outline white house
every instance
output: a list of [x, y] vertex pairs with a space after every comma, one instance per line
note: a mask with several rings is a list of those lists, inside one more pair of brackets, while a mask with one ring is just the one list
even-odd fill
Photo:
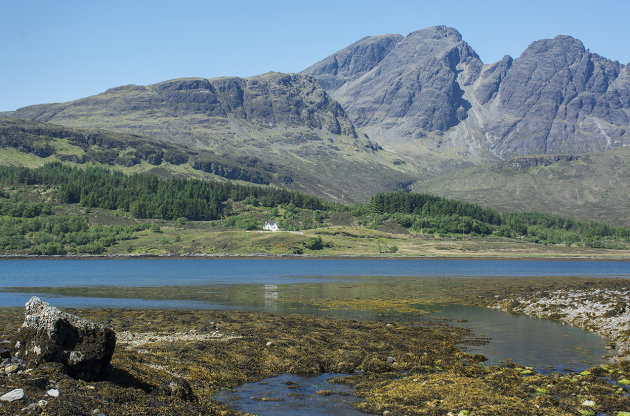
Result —
[[280, 230], [277, 223], [275, 222], [265, 222], [263, 228], [263, 230], [275, 232]]

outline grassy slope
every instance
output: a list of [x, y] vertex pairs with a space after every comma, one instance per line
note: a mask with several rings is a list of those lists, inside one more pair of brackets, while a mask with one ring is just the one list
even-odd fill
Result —
[[[581, 156], [579, 160], [523, 169], [471, 166], [471, 161], [454, 154], [442, 154], [443, 159], [437, 160], [431, 151], [416, 158], [408, 147], [398, 156], [382, 151], [366, 152], [352, 140], [339, 136], [331, 138], [339, 150], [322, 150], [322, 140], [299, 141], [276, 129], [261, 129], [242, 120], [218, 131], [225, 135], [230, 128], [242, 135], [241, 139], [223, 140], [216, 131], [212, 133], [187, 119], [200, 135], [206, 134], [209, 141], [231, 155], [228, 160], [224, 154], [216, 154], [216, 158], [246, 169], [258, 169], [263, 175], [269, 172], [238, 163], [239, 157], [261, 157], [265, 163], [273, 163], [274, 171], [269, 174], [273, 185], [317, 195], [332, 200], [352, 201], [365, 200], [377, 192], [389, 190], [414, 178], [423, 178], [414, 185], [413, 190], [486, 205], [501, 211], [539, 211], [586, 220], [594, 220], [617, 225], [630, 225], [630, 183], [626, 180], [630, 175], [630, 148], [620, 148], [601, 153]], [[9, 148], [0, 148], [0, 163], [35, 167], [51, 160], [85, 155], [86, 150], [57, 137], [42, 137], [42, 141], [51, 145], [55, 153], [47, 158], [41, 158]], [[156, 166], [143, 161], [132, 167], [117, 166], [127, 172], [148, 172], [163, 177], [174, 176], [217, 179], [217, 176], [194, 169], [187, 163], [176, 165], [164, 162]], [[75, 123], [73, 109], [65, 109], [69, 119], [63, 122]], [[282, 183], [278, 178], [283, 175], [292, 176], [294, 183]], [[136, 120], [143, 128], [150, 122], [137, 115]], [[137, 144], [133, 143], [121, 153], [136, 151]], [[98, 123], [126, 122], [105, 118]], [[87, 116], [81, 113], [77, 116], [82, 124]], [[182, 151], [197, 151], [180, 144]], [[103, 151], [95, 145], [94, 152]], [[296, 127], [291, 133], [297, 133], [300, 129]], [[55, 126], [55, 129], [74, 129]], [[138, 94], [132, 90], [124, 94]], [[54, 126], [46, 123], [37, 126]]]
[[593, 220], [618, 225], [630, 225], [630, 148], [624, 147], [597, 154], [583, 155], [578, 160], [557, 162], [548, 166], [535, 166], [524, 170], [508, 167], [476, 167], [463, 170], [415, 184], [414, 191], [430, 193], [454, 199], [462, 200], [488, 206], [504, 212], [513, 211], [538, 211], [573, 217], [583, 220]]
[[[108, 249], [107, 254], [116, 255], [138, 254], [161, 255], [187, 255], [191, 254], [212, 255], [292, 255], [291, 247], [300, 245], [310, 237], [321, 236], [326, 246], [320, 250], [304, 250], [304, 255], [317, 256], [424, 257], [451, 257], [560, 258], [584, 257], [589, 258], [627, 258], [630, 254], [630, 250], [608, 250], [534, 244], [523, 241], [497, 238], [465, 237], [461, 238], [447, 237], [438, 238], [428, 235], [393, 234], [364, 228], [346, 227], [327, 227], [303, 231], [302, 233], [229, 230], [214, 227], [210, 224], [197, 224], [193, 227], [168, 224], [161, 227], [162, 233], [156, 234], [148, 230], [139, 233], [139, 238], [130, 242], [123, 242]], [[395, 253], [383, 252], [394, 245], [399, 250]]]

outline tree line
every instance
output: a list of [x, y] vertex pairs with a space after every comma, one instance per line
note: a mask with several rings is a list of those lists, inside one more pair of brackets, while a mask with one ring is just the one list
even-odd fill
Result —
[[[325, 201], [317, 197], [277, 188], [190, 179], [174, 179], [165, 180], [146, 174], [127, 175], [122, 172], [99, 167], [76, 168], [56, 162], [34, 169], [0, 166], [0, 184], [5, 188], [18, 185], [48, 185], [54, 188], [58, 202], [80, 205], [84, 207], [126, 211], [136, 218], [169, 220], [186, 219], [193, 221], [227, 219], [225, 225], [237, 228], [260, 228], [260, 220], [233, 215], [231, 203], [241, 201], [245, 204], [270, 208], [284, 207], [285, 214], [281, 220], [283, 229], [296, 229], [322, 226], [327, 216], [336, 211], [344, 211], [352, 214], [358, 224], [374, 227], [388, 221], [416, 232], [449, 235], [475, 235], [525, 239], [532, 242], [614, 248], [614, 241], [630, 241], [630, 228], [613, 226], [589, 221], [584, 221], [536, 212], [502, 214], [495, 210], [475, 204], [424, 194], [397, 192], [376, 194], [369, 202], [350, 206]], [[44, 225], [30, 220], [52, 224], [46, 216], [51, 213], [50, 203], [29, 201], [0, 190], [0, 216], [5, 216], [1, 231], [5, 230], [7, 235], [18, 235], [11, 229], [35, 227], [31, 232], [37, 233]], [[113, 240], [102, 235], [91, 238], [89, 242], [100, 241], [99, 247], [107, 247]], [[127, 238], [128, 230], [117, 230], [115, 239]], [[75, 242], [76, 247], [86, 246], [85, 237]], [[46, 243], [71, 244], [57, 239]], [[3, 244], [11, 245], [5, 237]], [[87, 232], [83, 229], [68, 232]]]
[[193, 179], [175, 179], [163, 180], [151, 175], [141, 174], [127, 175], [121, 172], [98, 167], [77, 168], [54, 162], [35, 169], [5, 166], [0, 168], [0, 185], [54, 185], [59, 187], [59, 202], [75, 204], [90, 208], [100, 208], [130, 212], [136, 218], [172, 220], [183, 218], [196, 221], [221, 219], [225, 213], [227, 200], [240, 201], [249, 198], [261, 205], [271, 207], [283, 204], [291, 204], [300, 208], [318, 210], [328, 209], [335, 205], [312, 196], [276, 188], [242, 185], [225, 182], [212, 182]]
[[443, 198], [431, 195], [400, 192], [376, 194], [369, 203], [370, 212], [378, 222], [392, 220], [402, 227], [427, 233], [490, 235], [512, 238], [522, 238], [535, 243], [568, 244], [580, 244], [591, 247], [615, 247], [605, 240], [630, 240], [630, 227], [613, 226], [592, 221], [583, 221], [537, 212], [514, 213], [502, 214], [495, 210], [475, 204]]

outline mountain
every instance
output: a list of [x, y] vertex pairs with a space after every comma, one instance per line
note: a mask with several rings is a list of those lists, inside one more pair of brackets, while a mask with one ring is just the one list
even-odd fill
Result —
[[356, 129], [341, 106], [324, 91], [316, 80], [309, 76], [292, 74], [269, 73], [249, 78], [223, 78], [211, 79], [195, 78], [177, 79], [146, 86], [130, 85], [111, 89], [102, 94], [66, 103], [37, 105], [23, 108], [9, 114], [13, 117], [54, 123], [69, 127], [106, 129], [118, 133], [133, 133], [149, 137], [156, 141], [180, 145], [199, 150], [210, 151], [219, 156], [224, 155], [230, 160], [243, 160], [246, 168], [254, 168], [269, 164], [277, 174], [272, 176], [272, 183], [293, 189], [306, 191], [332, 199], [350, 201], [368, 197], [376, 192], [388, 190], [411, 179], [409, 172], [390, 161], [393, 157], [382, 150]]
[[109, 164], [166, 175], [213, 176], [289, 188], [340, 201], [365, 200], [374, 193], [396, 189], [412, 189], [475, 202], [503, 210], [536, 210], [621, 224], [629, 224], [630, 194], [624, 184], [630, 172], [624, 166], [630, 144], [630, 67], [592, 53], [578, 40], [565, 35], [533, 42], [518, 58], [507, 57], [486, 65], [456, 29], [438, 25], [407, 34], [366, 37], [297, 74], [269, 73], [247, 78], [182, 78], [145, 86], [130, 85], [111, 89], [104, 93], [66, 103], [34, 105], [5, 114], [24, 123], [42, 122], [46, 125], [1, 122], [0, 163], [13, 157], [45, 157], [47, 146], [54, 148], [50, 154], [60, 159]]
[[442, 25], [413, 32], [405, 37], [398, 35], [368, 37], [336, 53], [303, 71], [319, 80], [324, 88], [340, 102], [355, 125], [384, 147], [431, 157], [442, 156], [455, 160], [462, 158], [476, 163], [525, 155], [566, 153], [577, 154], [601, 151], [630, 144], [630, 68], [587, 51], [580, 40], [565, 36], [533, 42], [516, 60], [508, 56], [493, 64], [486, 65], [455, 29]]

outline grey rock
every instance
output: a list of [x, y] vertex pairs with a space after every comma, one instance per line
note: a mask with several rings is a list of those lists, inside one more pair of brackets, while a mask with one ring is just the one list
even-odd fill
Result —
[[489, 169], [499, 170], [508, 167], [518, 170], [523, 171], [535, 166], [548, 166], [561, 161], [571, 162], [572, 161], [581, 159], [580, 155], [542, 155], [540, 156], [531, 156], [512, 158], [495, 165], [489, 167]]
[[492, 99], [495, 98], [502, 81], [505, 77], [513, 62], [512, 57], [506, 55], [502, 60], [483, 69], [480, 77], [481, 79], [478, 85], [476, 86], [474, 94], [477, 99], [481, 104], [485, 104]]
[[[329, 91], [345, 108], [355, 125], [366, 128], [378, 126], [391, 130], [403, 131], [411, 137], [422, 137], [428, 132], [446, 130], [466, 118], [470, 104], [463, 97], [464, 92], [460, 86], [474, 82], [482, 68], [482, 63], [478, 56], [455, 29], [442, 25], [414, 32], [396, 43], [382, 59], [361, 77]], [[336, 85], [328, 79], [335, 74], [333, 68], [326, 74], [322, 72], [323, 62], [304, 71], [323, 81], [323, 85]], [[352, 52], [354, 44], [332, 56], [344, 55]]]
[[357, 137], [354, 127], [339, 104], [330, 98], [313, 78], [303, 75], [270, 72], [262, 75], [246, 78], [229, 77], [212, 79], [192, 78], [175, 79], [148, 86], [127, 86], [111, 89], [102, 94], [68, 103], [30, 106], [18, 110], [11, 115], [17, 117], [64, 123], [68, 125], [82, 125], [82, 117], [91, 114], [99, 114], [99, 118], [92, 127], [119, 128], [121, 114], [132, 114], [145, 120], [141, 130], [145, 134], [171, 140], [194, 142], [196, 137], [190, 128], [165, 128], [162, 117], [191, 117], [188, 123], [219, 132], [244, 133], [240, 128], [231, 126], [231, 123], [252, 125], [261, 128], [293, 127], [297, 126]]
[[25, 399], [26, 397], [24, 392], [23, 389], [15, 389], [1, 396], [0, 397], [0, 401], [11, 402]]
[[53, 397], [59, 397], [59, 393], [60, 394], [58, 389], [50, 389], [47, 391], [47, 395]]
[[[601, 151], [630, 144], [630, 67], [602, 57], [587, 50], [579, 40], [565, 35], [533, 42], [516, 60], [507, 55], [497, 63], [485, 65], [455, 29], [439, 26], [411, 33], [403, 39], [394, 36], [365, 38], [303, 71], [318, 79], [328, 92], [342, 104], [355, 125], [361, 128], [377, 141], [390, 146], [430, 136], [438, 139], [445, 134], [452, 146], [469, 146], [486, 149], [500, 158], [542, 154], [578, 154]], [[380, 44], [380, 54], [367, 53]]]
[[519, 58], [515, 59], [502, 78], [497, 96], [496, 111], [504, 116], [488, 123], [487, 130], [494, 139], [495, 150], [499, 155], [559, 153], [585, 153], [604, 150], [624, 144], [630, 114], [630, 83], [623, 79], [628, 70], [617, 62], [608, 60], [588, 51], [580, 41], [568, 36], [558, 36], [553, 39], [540, 40], [531, 44]]
[[400, 34], [390, 35], [372, 36], [366, 37], [317, 63], [302, 72], [311, 75], [317, 78], [321, 85], [327, 90], [336, 90], [346, 83], [356, 79], [373, 69], [403, 38]]
[[17, 354], [18, 357], [37, 363], [44, 362], [54, 362], [61, 363], [70, 375], [88, 380], [99, 379], [108, 367], [115, 347], [115, 332], [110, 328], [93, 322], [61, 311], [38, 298], [34, 296], [26, 305], [25, 323], [16, 336], [20, 344]]

